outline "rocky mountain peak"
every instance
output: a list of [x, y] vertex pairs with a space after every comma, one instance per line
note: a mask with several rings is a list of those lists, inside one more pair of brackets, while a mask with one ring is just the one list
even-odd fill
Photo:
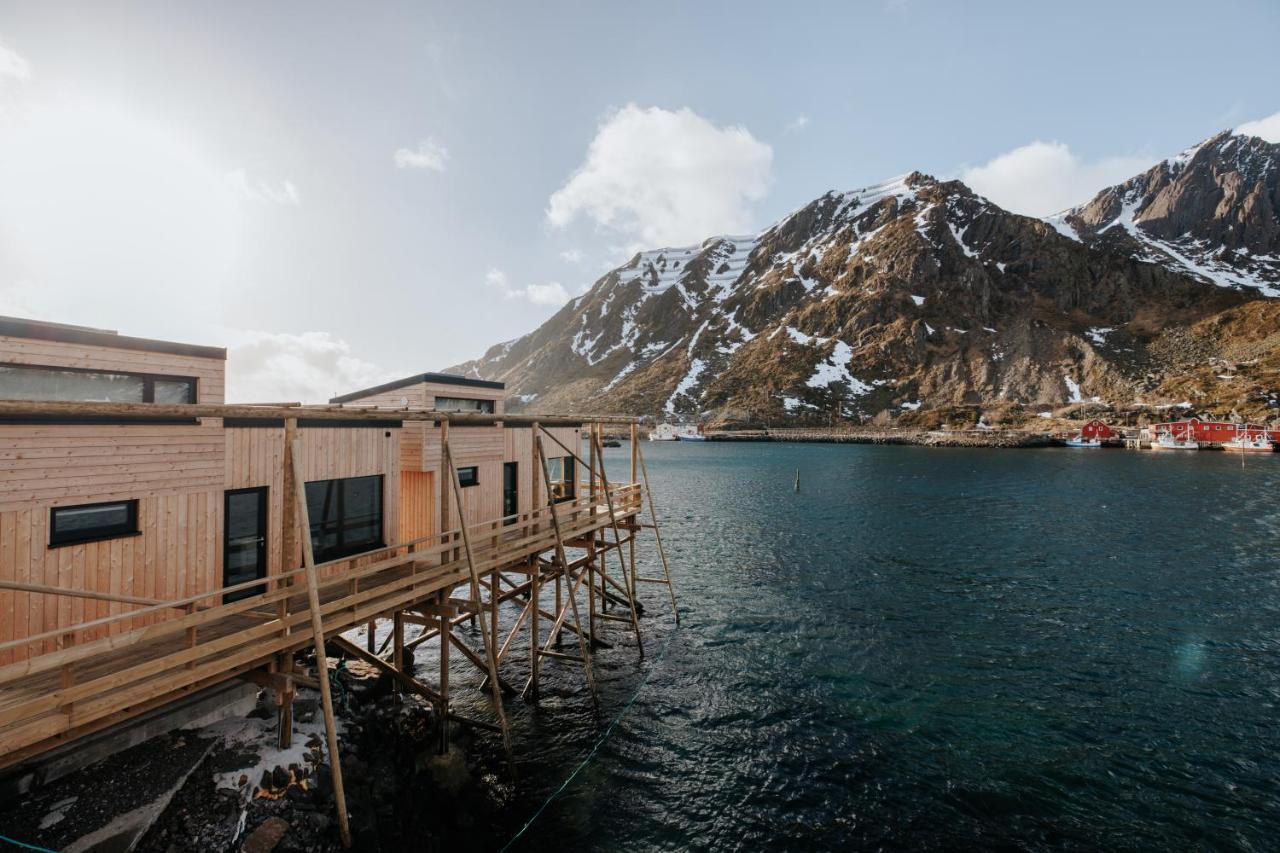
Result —
[[1119, 185], [1105, 189], [1087, 203], [1050, 219], [1061, 231], [1098, 247], [1123, 252], [1223, 287], [1256, 289], [1267, 296], [1280, 296], [1280, 170], [1280, 144], [1224, 131]]

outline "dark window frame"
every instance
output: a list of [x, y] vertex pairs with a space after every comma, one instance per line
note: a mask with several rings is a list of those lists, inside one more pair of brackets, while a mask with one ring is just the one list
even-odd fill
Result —
[[[503, 463], [503, 526], [516, 523], [519, 513], [519, 461], [508, 461]], [[508, 488], [508, 477], [510, 473], [510, 488]]]
[[176, 375], [147, 373], [97, 368], [67, 367], [52, 365], [40, 365], [6, 362], [0, 362], [0, 368], [10, 368], [65, 373], [98, 374], [118, 376], [141, 380], [143, 384], [143, 403], [155, 403], [155, 383], [159, 381], [184, 383], [188, 385], [189, 391], [187, 404], [195, 404], [198, 400], [199, 377]]
[[[382, 474], [342, 478], [331, 478], [306, 482], [304, 487], [324, 483], [339, 483], [335, 491], [336, 499], [336, 530], [337, 544], [328, 548], [316, 547], [317, 525], [328, 523], [322, 518], [318, 520], [308, 511], [310, 526], [309, 534], [313, 545], [313, 557], [317, 564], [386, 548], [386, 531], [385, 480]], [[353, 480], [377, 480], [377, 520], [378, 534], [372, 541], [345, 543], [346, 522], [345, 499], [346, 490], [343, 484]]]
[[[50, 507], [48, 548], [52, 549], [99, 541], [140, 535], [138, 498], [122, 500]], [[127, 518], [123, 524], [106, 528], [96, 528], [93, 532], [81, 531], [59, 534], [57, 522], [58, 514], [64, 511], [113, 506], [124, 505], [127, 511]]]
[[479, 485], [479, 481], [478, 466], [465, 466], [457, 468], [458, 478], [460, 488], [474, 487]]
[[[436, 411], [467, 413], [496, 414], [496, 401], [492, 399], [460, 396], [435, 396], [433, 405]], [[451, 402], [456, 401], [463, 401], [479, 403], [479, 409], [461, 408], [447, 408], [441, 405], [441, 401]]]
[[552, 487], [555, 492], [554, 502], [558, 503], [576, 500], [576, 458], [570, 454], [562, 457], [554, 457], [560, 460], [559, 470], [561, 475], [559, 480], [553, 480]]

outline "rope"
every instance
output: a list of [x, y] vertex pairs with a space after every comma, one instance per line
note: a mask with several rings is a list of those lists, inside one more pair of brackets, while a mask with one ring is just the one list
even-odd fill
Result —
[[677, 626], [667, 637], [657, 659], [641, 681], [635, 692], [593, 745], [582, 760], [565, 780], [545, 801], [501, 849], [499, 853], [506, 853], [525, 833], [551, 804], [556, 799], [567, 790], [579, 774], [592, 760], [620, 722], [637, 700], [650, 678], [663, 661], [672, 642], [679, 631]]
[[38, 853], [55, 853], [57, 852], [41, 846], [26, 843], [0, 834], [0, 842], [4, 842], [23, 849], [34, 851]]

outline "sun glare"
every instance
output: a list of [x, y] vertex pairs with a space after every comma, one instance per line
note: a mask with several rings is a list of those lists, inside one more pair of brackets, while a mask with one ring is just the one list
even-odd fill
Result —
[[130, 304], [143, 299], [158, 307], [182, 308], [183, 313], [216, 307], [218, 292], [233, 273], [240, 242], [239, 201], [230, 183], [193, 142], [159, 122], [143, 119], [112, 103], [81, 101], [43, 105], [6, 116], [0, 130], [0, 256], [17, 281], [0, 281], [0, 301], [6, 285], [19, 285], [8, 299], [37, 303], [26, 309], [61, 319], [89, 318], [119, 322], [121, 286], [127, 285]]

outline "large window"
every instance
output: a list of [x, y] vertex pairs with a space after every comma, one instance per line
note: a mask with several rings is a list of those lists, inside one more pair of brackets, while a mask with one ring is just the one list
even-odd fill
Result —
[[435, 397], [435, 410], [447, 412], [473, 412], [493, 414], [495, 410], [494, 399], [479, 399], [452, 397]]
[[134, 500], [73, 506], [57, 507], [51, 509], [49, 547], [55, 547], [138, 534], [138, 502]]
[[571, 500], [576, 496], [576, 477], [575, 458], [571, 456], [548, 458], [547, 462], [552, 486], [553, 497], [556, 502]]
[[318, 563], [378, 548], [384, 545], [382, 536], [383, 518], [381, 475], [309, 482], [305, 486], [314, 555]]
[[6, 364], [0, 364], [0, 399], [12, 400], [146, 403], [195, 403], [195, 382], [194, 378], [116, 372]]

